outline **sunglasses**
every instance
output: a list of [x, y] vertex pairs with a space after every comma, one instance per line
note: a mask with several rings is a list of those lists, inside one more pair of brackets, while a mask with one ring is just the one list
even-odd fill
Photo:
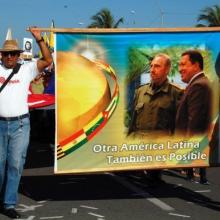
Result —
[[12, 56], [15, 56], [20, 54], [16, 51], [10, 51], [8, 52], [2, 52], [2, 56], [10, 56], [8, 55]]

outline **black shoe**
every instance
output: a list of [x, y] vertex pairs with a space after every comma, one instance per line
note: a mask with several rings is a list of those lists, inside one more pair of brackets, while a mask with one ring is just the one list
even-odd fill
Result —
[[165, 184], [167, 183], [163, 180], [163, 179], [159, 177], [160, 178], [155, 178], [154, 177], [153, 182], [159, 184], [157, 185]]
[[148, 179], [147, 180], [147, 185], [152, 188], [156, 188], [161, 186], [166, 185], [166, 182], [160, 178], [150, 178]]
[[5, 209], [5, 207], [2, 211], [2, 213], [12, 219], [17, 219], [21, 218], [21, 215], [13, 208]]
[[200, 184], [206, 185], [210, 185], [211, 184], [207, 181], [209, 180], [200, 180]]
[[192, 183], [198, 183], [198, 181], [195, 181], [197, 180], [193, 177], [187, 177], [186, 180]]

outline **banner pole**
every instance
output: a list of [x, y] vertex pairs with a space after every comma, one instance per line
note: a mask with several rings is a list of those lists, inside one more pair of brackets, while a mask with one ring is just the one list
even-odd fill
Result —
[[[67, 33], [119, 33], [138, 32], [138, 33], [145, 32], [215, 32], [220, 31], [220, 27], [203, 27], [181, 28], [49, 28], [37, 27], [32, 29], [43, 31], [41, 32], [48, 32]], [[30, 31], [28, 27], [26, 31]]]

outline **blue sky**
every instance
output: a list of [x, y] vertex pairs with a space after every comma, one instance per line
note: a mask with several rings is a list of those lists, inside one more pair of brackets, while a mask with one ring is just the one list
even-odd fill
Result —
[[220, 0], [138, 0], [16, 0], [12, 1], [4, 0], [0, 0], [0, 46], [5, 39], [6, 33], [9, 26], [12, 30], [13, 38], [17, 38], [22, 48], [22, 37], [31, 37], [30, 33], [26, 31], [27, 27], [34, 25], [45, 28], [50, 27], [52, 19], [55, 21], [55, 26], [58, 28], [84, 28], [91, 23], [91, 16], [97, 13], [100, 9], [105, 8], [110, 9], [116, 20], [123, 16], [124, 20], [124, 24], [120, 26], [124, 28], [129, 27], [141, 28], [162, 27], [191, 27], [195, 26], [197, 17], [203, 8], [217, 4], [220, 4]]

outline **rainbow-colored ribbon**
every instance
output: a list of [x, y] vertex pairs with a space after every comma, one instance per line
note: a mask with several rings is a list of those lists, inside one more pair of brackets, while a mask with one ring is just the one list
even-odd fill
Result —
[[113, 68], [108, 64], [104, 63], [100, 61], [95, 61], [95, 64], [99, 67], [107, 72], [114, 81], [115, 83], [114, 89], [111, 101], [105, 110], [101, 112], [90, 122], [81, 129], [69, 137], [59, 143], [57, 147], [57, 159], [60, 159], [71, 153], [79, 148], [84, 144], [93, 138], [105, 125], [115, 110], [119, 100], [119, 87], [117, 81], [116, 74]]

